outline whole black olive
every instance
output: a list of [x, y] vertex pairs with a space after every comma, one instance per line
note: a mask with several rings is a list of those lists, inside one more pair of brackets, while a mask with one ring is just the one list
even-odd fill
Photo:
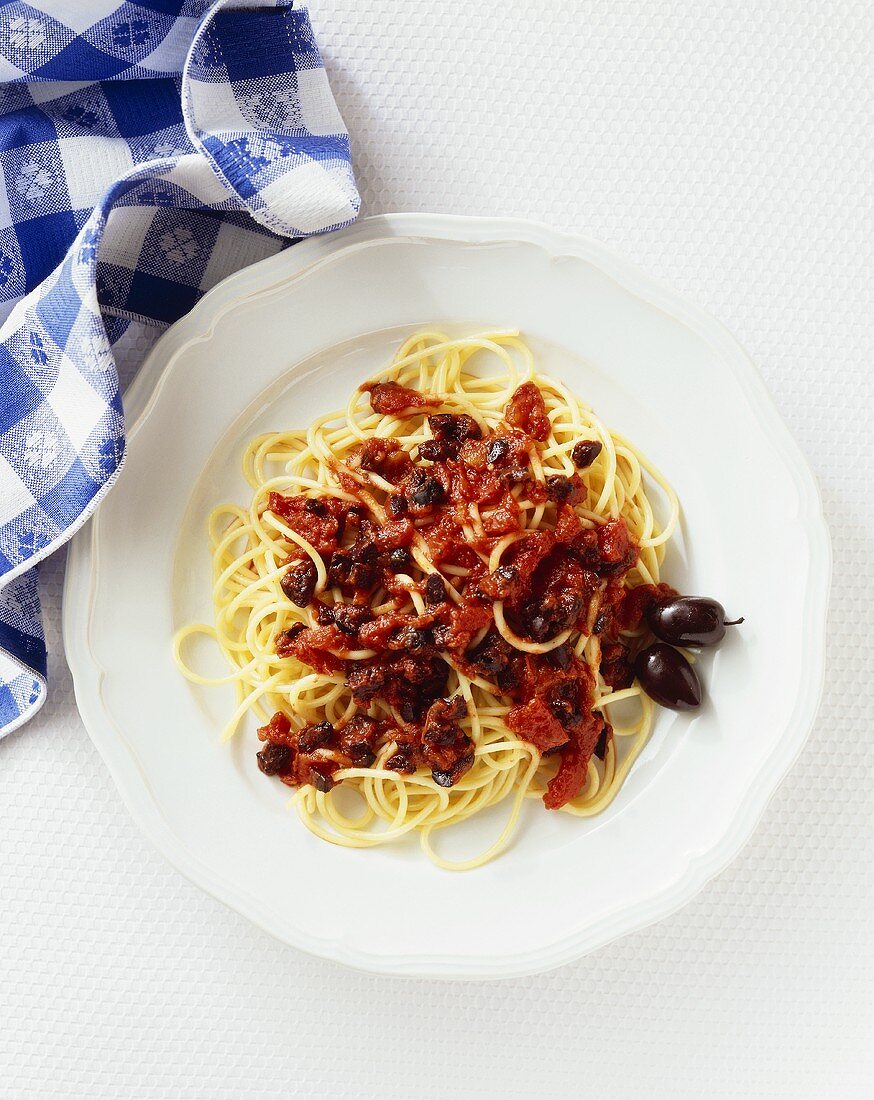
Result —
[[702, 690], [698, 676], [683, 654], [669, 645], [660, 642], [649, 646], [639, 653], [634, 664], [635, 673], [647, 695], [660, 705], [674, 710], [688, 710], [697, 708], [701, 704]]
[[656, 637], [673, 645], [698, 647], [717, 645], [725, 635], [725, 626], [742, 624], [743, 618], [731, 621], [725, 619], [726, 612], [720, 603], [713, 599], [702, 597], [681, 597], [666, 602], [653, 604], [647, 613], [647, 622]]

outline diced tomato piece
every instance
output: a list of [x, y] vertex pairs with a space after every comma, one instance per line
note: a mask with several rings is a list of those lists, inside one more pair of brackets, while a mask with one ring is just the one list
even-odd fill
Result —
[[573, 506], [569, 504], [564, 504], [559, 506], [558, 510], [555, 536], [558, 541], [564, 543], [569, 543], [579, 535], [583, 529], [582, 524]]
[[382, 550], [388, 550], [408, 547], [412, 544], [416, 530], [410, 519], [404, 518], [397, 520], [389, 521], [375, 532], [374, 543]]
[[330, 625], [300, 630], [280, 635], [277, 641], [276, 652], [281, 657], [293, 656], [302, 663], [307, 664], [321, 674], [330, 675], [344, 668], [343, 660], [328, 651], [335, 649], [342, 652], [348, 645], [349, 640], [336, 626]]
[[508, 424], [522, 430], [540, 442], [545, 441], [549, 436], [551, 429], [542, 393], [534, 382], [526, 382], [514, 392], [505, 410], [505, 419]]
[[487, 536], [496, 537], [509, 533], [518, 529], [520, 508], [511, 494], [507, 494], [501, 504], [496, 508], [482, 515], [483, 528]]
[[470, 646], [473, 638], [481, 629], [492, 622], [492, 610], [490, 606], [469, 601], [459, 604], [446, 604], [438, 615], [445, 628], [440, 637], [441, 645], [445, 649], [456, 652], [465, 652]]
[[587, 756], [576, 743], [571, 743], [564, 748], [561, 755], [561, 762], [558, 772], [548, 784], [546, 792], [543, 797], [544, 805], [549, 809], [559, 809], [579, 795], [586, 781], [590, 752]]
[[556, 543], [555, 535], [549, 531], [543, 530], [527, 535], [512, 545], [510, 552], [504, 557], [522, 577], [530, 576], [541, 562], [550, 554]]
[[630, 543], [628, 531], [625, 521], [621, 517], [609, 521], [598, 528], [597, 535], [599, 552], [602, 560], [612, 563], [622, 562], [628, 552]]
[[369, 392], [371, 408], [380, 415], [400, 416], [427, 408], [440, 407], [441, 399], [401, 385], [392, 381], [379, 383], [366, 383], [360, 387], [362, 392]]
[[357, 451], [361, 470], [377, 473], [386, 480], [397, 483], [412, 470], [412, 461], [409, 455], [396, 440], [379, 437], [372, 437], [365, 441]]
[[628, 647], [621, 643], [603, 643], [601, 649], [600, 672], [606, 684], [614, 690], [630, 687], [634, 679], [634, 672], [630, 661]]
[[329, 497], [312, 499], [301, 496], [286, 496], [272, 491], [268, 498], [268, 509], [285, 521], [290, 528], [310, 543], [319, 554], [327, 556], [335, 549], [342, 535], [350, 505], [344, 501]]
[[514, 732], [542, 752], [564, 745], [570, 740], [568, 732], [538, 696], [527, 703], [511, 708], [507, 715], [507, 725]]
[[291, 723], [287, 716], [281, 712], [275, 712], [267, 724], [257, 729], [257, 734], [260, 740], [280, 744], [290, 744], [289, 736], [291, 729]]
[[549, 783], [542, 800], [548, 809], [558, 809], [578, 796], [582, 790], [587, 777], [588, 764], [600, 737], [604, 721], [598, 716], [590, 712], [586, 722], [574, 732], [570, 743], [563, 748], [558, 772]]

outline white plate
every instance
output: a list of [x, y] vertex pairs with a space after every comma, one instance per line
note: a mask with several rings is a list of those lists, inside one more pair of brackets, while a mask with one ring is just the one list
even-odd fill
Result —
[[[344, 233], [307, 241], [225, 281], [156, 345], [128, 397], [129, 453], [118, 484], [71, 549], [65, 597], [65, 641], [82, 716], [136, 819], [159, 848], [191, 879], [286, 942], [318, 955], [382, 973], [447, 977], [492, 977], [535, 972], [573, 958], [679, 908], [738, 852], [807, 735], [820, 696], [830, 555], [815, 482], [750, 361], [721, 325], [600, 246], [525, 222], [402, 215], [364, 221]], [[426, 322], [468, 331], [489, 326], [518, 326], [533, 346], [543, 369], [566, 380], [609, 424], [635, 441], [674, 483], [684, 508], [684, 531], [666, 566], [666, 578], [686, 592], [715, 595], [747, 622], [701, 664], [709, 702], [694, 720], [661, 711], [652, 740], [612, 807], [598, 818], [583, 822], [529, 804], [516, 843], [494, 862], [466, 875], [439, 871], [415, 844], [355, 852], [314, 839], [286, 807], [286, 790], [256, 771], [252, 726], [229, 747], [216, 742], [231, 693], [187, 685], [171, 663], [170, 636], [183, 621], [210, 617], [205, 515], [221, 499], [248, 499], [238, 465], [242, 446], [256, 432], [300, 425], [343, 402], [350, 388], [376, 370], [403, 336]]]

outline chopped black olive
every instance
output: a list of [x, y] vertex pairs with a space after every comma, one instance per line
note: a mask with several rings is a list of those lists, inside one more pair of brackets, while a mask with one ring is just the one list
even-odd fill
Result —
[[266, 775], [271, 776], [279, 774], [286, 770], [292, 761], [293, 755], [290, 746], [281, 744], [267, 743], [256, 755], [259, 769]]
[[389, 770], [395, 771], [406, 774], [412, 774], [416, 769], [415, 764], [408, 753], [403, 751], [398, 751], [387, 760], [384, 766]]
[[332, 789], [335, 784], [331, 775], [312, 766], [311, 771], [312, 784], [319, 792], [326, 793]]
[[330, 722], [324, 721], [317, 724], [305, 727], [301, 732], [298, 738], [298, 748], [301, 753], [309, 754], [329, 743], [334, 733], [334, 729]]
[[443, 485], [438, 479], [426, 476], [419, 487], [412, 493], [410, 498], [413, 503], [420, 507], [424, 507], [439, 502], [445, 495], [445, 490]]
[[548, 637], [550, 625], [548, 619], [542, 614], [537, 613], [532, 615], [527, 622], [528, 633], [534, 641], [543, 641]]
[[350, 759], [353, 765], [357, 767], [368, 767], [372, 765], [376, 757], [370, 747], [364, 742], [351, 746], [350, 753]]
[[439, 573], [430, 573], [426, 582], [425, 591], [426, 601], [430, 604], [437, 604], [444, 603], [447, 599], [447, 592], [445, 583], [442, 577]]
[[538, 604], [529, 604], [524, 610], [523, 617], [528, 635], [535, 641], [544, 641], [569, 628], [575, 623], [582, 609], [583, 599], [580, 594], [571, 590], [564, 590], [556, 597], [551, 597]]
[[495, 570], [490, 577], [494, 593], [499, 599], [504, 599], [510, 596], [514, 585], [518, 578], [518, 570], [511, 566], [500, 565]]
[[486, 637], [476, 648], [467, 652], [464, 657], [488, 676], [501, 672], [508, 663], [508, 648], [499, 637], [492, 635]]
[[369, 607], [363, 605], [338, 603], [331, 609], [333, 622], [344, 634], [353, 635], [367, 622], [373, 619], [373, 613]]
[[419, 652], [431, 644], [433, 639], [431, 633], [428, 629], [410, 626], [399, 628], [389, 639], [388, 646], [391, 650], [414, 652]]
[[576, 725], [582, 719], [582, 713], [579, 696], [579, 688], [575, 681], [569, 681], [558, 685], [550, 691], [548, 697], [549, 707], [553, 715], [564, 725]]
[[413, 559], [411, 554], [407, 549], [398, 547], [390, 551], [387, 558], [387, 567], [394, 572], [398, 572], [407, 569], [411, 566]]
[[571, 495], [573, 491], [573, 484], [567, 476], [557, 474], [546, 477], [546, 488], [549, 499], [555, 502], [560, 503], [566, 501]]
[[500, 438], [495, 438], [489, 445], [486, 456], [487, 462], [491, 465], [497, 465], [505, 459], [510, 450], [510, 444], [506, 439]]
[[293, 624], [285, 631], [280, 634], [277, 639], [277, 649], [284, 644], [289, 643], [302, 632], [307, 629], [306, 624], [298, 622]]
[[286, 597], [299, 607], [304, 608], [308, 606], [314, 593], [317, 581], [317, 571], [312, 559], [308, 558], [296, 564], [284, 573], [280, 582], [281, 589]]
[[435, 440], [425, 440], [419, 445], [417, 455], [418, 459], [422, 461], [438, 462], [445, 459], [449, 456], [446, 446], [439, 441]]
[[472, 417], [466, 414], [434, 414], [427, 419], [435, 440], [442, 442], [448, 441], [459, 442], [481, 438], [482, 433], [480, 427]]
[[551, 664], [564, 671], [570, 666], [572, 654], [569, 646], [565, 643], [550, 651], [547, 656]]
[[348, 582], [350, 573], [353, 566], [353, 562], [349, 554], [339, 551], [335, 551], [332, 556], [327, 572], [329, 584], [334, 585], [342, 585]]
[[373, 587], [377, 581], [376, 566], [370, 563], [359, 563], [354, 566], [350, 574], [350, 582], [355, 589], [360, 590], [367, 590]]
[[599, 441], [585, 440], [577, 443], [572, 450], [571, 455], [574, 464], [579, 468], [586, 468], [592, 465], [602, 450], [602, 443]]
[[518, 686], [518, 679], [512, 664], [508, 664], [498, 671], [496, 678], [497, 685], [503, 693], [508, 694], [514, 691]]

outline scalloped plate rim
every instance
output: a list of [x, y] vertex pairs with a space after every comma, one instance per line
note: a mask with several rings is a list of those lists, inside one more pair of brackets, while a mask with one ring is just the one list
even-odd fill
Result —
[[718, 844], [689, 858], [682, 873], [666, 889], [555, 942], [511, 957], [486, 958], [422, 955], [375, 955], [348, 949], [333, 939], [317, 939], [296, 928], [290, 936], [287, 917], [264, 907], [204, 863], [168, 825], [134, 759], [99, 699], [103, 673], [89, 648], [91, 602], [98, 563], [92, 547], [94, 525], [87, 525], [71, 541], [64, 588], [63, 637], [79, 710], [91, 738], [106, 763], [129, 812], [152, 843], [189, 880], [278, 939], [318, 957], [372, 973], [423, 978], [488, 979], [517, 977], [542, 972], [579, 958], [631, 932], [647, 927], [681, 908], [738, 855], [752, 835], [768, 803], [805, 744], [817, 714], [825, 673], [825, 625], [831, 574], [831, 547], [816, 480], [752, 361], [732, 335], [715, 318], [605, 246], [581, 236], [522, 219], [405, 213], [370, 217], [341, 232], [304, 241], [260, 263], [237, 272], [209, 291], [192, 311], [167, 330], [151, 350], [125, 397], [126, 406], [137, 411], [129, 439], [157, 404], [163, 379], [187, 345], [206, 336], [219, 317], [248, 299], [302, 276], [320, 261], [352, 246], [390, 238], [455, 240], [465, 244], [530, 243], [544, 248], [555, 260], [565, 255], [590, 261], [632, 293], [664, 311], [719, 348], [743, 385], [747, 404], [772, 433], [800, 496], [798, 522], [807, 537], [811, 556], [805, 616], [807, 628], [805, 694], [800, 696], [784, 731]]

